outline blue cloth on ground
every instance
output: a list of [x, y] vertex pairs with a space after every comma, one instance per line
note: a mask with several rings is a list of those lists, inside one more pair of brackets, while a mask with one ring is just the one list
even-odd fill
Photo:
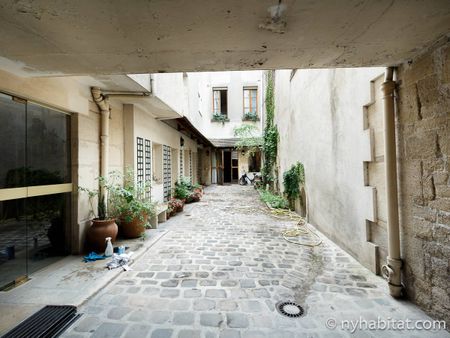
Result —
[[90, 262], [98, 260], [102, 260], [106, 258], [106, 256], [97, 254], [98, 253], [92, 252], [85, 256], [84, 255], [83, 261], [86, 262]]

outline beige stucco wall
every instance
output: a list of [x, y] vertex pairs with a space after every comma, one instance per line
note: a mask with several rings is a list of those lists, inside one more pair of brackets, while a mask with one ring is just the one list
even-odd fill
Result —
[[[97, 178], [100, 174], [100, 164], [99, 160], [100, 156], [100, 116], [97, 105], [91, 100], [88, 100], [89, 108], [88, 114], [74, 114], [73, 119], [76, 120], [76, 133], [72, 135], [73, 142], [77, 142], [73, 149], [73, 159], [77, 162], [73, 165], [76, 175], [74, 178], [74, 190], [79, 186], [95, 190], [99, 187]], [[110, 131], [109, 140], [109, 164], [108, 171], [118, 171], [123, 172], [124, 166], [124, 133], [122, 125], [123, 121], [123, 106], [111, 101]], [[74, 191], [75, 198], [76, 198], [74, 207], [77, 213], [73, 215], [74, 221], [74, 229], [73, 240], [75, 252], [83, 250], [86, 231], [90, 225], [92, 217], [87, 194], [82, 192]]]
[[68, 112], [74, 112], [82, 114], [87, 114], [89, 109], [90, 88], [87, 86], [82, 86], [75, 78], [63, 77], [59, 77], [45, 78], [47, 77], [36, 78], [20, 77], [4, 71], [0, 69], [0, 92], [4, 92], [8, 94], [14, 95]]
[[398, 147], [400, 190], [401, 239], [402, 255], [405, 264], [403, 280], [409, 297], [433, 316], [444, 319], [450, 326], [450, 184], [449, 173], [450, 137], [450, 43], [445, 42], [399, 68], [399, 113], [397, 122], [399, 143]]
[[359, 69], [311, 70], [298, 70], [291, 80], [291, 71], [287, 70], [275, 71], [275, 120], [279, 133], [278, 167], [279, 183], [282, 188], [283, 173], [299, 160], [305, 166], [307, 206], [308, 220], [364, 264], [372, 269], [374, 262], [374, 250], [367, 243], [366, 220], [373, 212], [373, 201], [364, 181], [364, 163], [369, 157], [370, 145], [363, 127], [363, 106], [371, 101], [370, 81], [382, 74], [385, 69], [377, 68]]
[[[155, 119], [151, 116], [151, 112], [144, 111], [138, 107], [134, 107], [129, 114], [134, 114], [134, 129], [133, 144], [126, 147], [125, 152], [134, 152], [136, 137], [140, 137], [147, 139], [156, 144], [169, 146], [176, 151], [177, 158], [172, 160], [172, 166], [178, 166], [179, 164], [178, 159], [180, 147], [180, 137], [184, 138], [184, 145], [182, 149], [185, 155], [184, 168], [184, 175], [186, 176], [190, 173], [189, 164], [189, 151], [192, 151], [192, 161], [197, 155], [197, 143], [190, 138], [164, 123]], [[156, 181], [152, 179], [152, 200], [163, 203], [163, 181]], [[172, 167], [172, 187], [179, 177], [173, 177], [174, 169]], [[136, 156], [134, 156], [134, 169], [136, 166]], [[125, 134], [130, 132], [125, 128]], [[193, 174], [195, 174], [195, 169], [193, 168]], [[162, 162], [157, 164], [162, 166]]]

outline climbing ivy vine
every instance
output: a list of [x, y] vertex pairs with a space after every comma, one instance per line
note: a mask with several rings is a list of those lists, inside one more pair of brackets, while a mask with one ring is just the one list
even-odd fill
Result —
[[290, 169], [283, 173], [283, 178], [284, 192], [291, 204], [295, 201], [295, 199], [300, 197], [300, 186], [305, 184], [305, 176], [303, 163], [298, 162], [294, 165], [292, 165]]
[[273, 183], [275, 179], [274, 170], [276, 162], [278, 142], [278, 132], [277, 127], [274, 123], [274, 113], [275, 109], [274, 98], [274, 72], [270, 70], [267, 74], [266, 101], [266, 119], [263, 138], [264, 165], [262, 169], [262, 176], [264, 185], [268, 184], [273, 187]]

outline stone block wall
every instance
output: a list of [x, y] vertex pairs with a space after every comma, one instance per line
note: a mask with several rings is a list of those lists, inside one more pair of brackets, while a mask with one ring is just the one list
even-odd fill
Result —
[[398, 147], [402, 256], [404, 260], [404, 282], [409, 298], [434, 317], [445, 320], [450, 325], [450, 190], [449, 167], [450, 143], [450, 42], [444, 41], [410, 62], [400, 66], [398, 70]]

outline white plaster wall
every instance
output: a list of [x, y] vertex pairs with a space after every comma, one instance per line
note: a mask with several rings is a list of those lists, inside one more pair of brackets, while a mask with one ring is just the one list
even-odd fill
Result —
[[[245, 123], [253, 124], [258, 127], [259, 132], [261, 132], [262, 121], [261, 117], [263, 109], [263, 100], [264, 96], [263, 87], [263, 71], [236, 71], [232, 72], [216, 72], [194, 73], [188, 73], [189, 83], [189, 96], [190, 104], [189, 117], [207, 138], [234, 138], [234, 128]], [[221, 123], [211, 121], [213, 114], [213, 87], [227, 87], [228, 91], [228, 116], [229, 122]], [[258, 87], [258, 115], [261, 121], [255, 122], [243, 122], [243, 87]]]
[[[259, 132], [261, 132], [262, 120], [255, 122], [243, 122], [243, 87], [258, 87], [258, 115], [261, 117], [263, 110], [264, 97], [263, 80], [263, 71], [237, 71], [233, 72], [212, 72], [190, 73], [152, 74], [153, 82], [153, 94], [159, 98], [179, 113], [187, 117], [193, 124], [198, 129], [208, 138], [234, 138], [234, 128], [245, 123], [253, 124], [258, 127]], [[230, 121], [223, 124], [211, 121], [213, 113], [212, 92], [214, 87], [228, 87], [228, 117]]]
[[365, 223], [366, 216], [372, 207], [364, 187], [363, 164], [367, 152], [365, 136], [363, 130], [363, 106], [370, 101], [370, 82], [384, 71], [380, 68], [359, 68], [361, 69], [309, 70], [298, 70], [292, 79], [290, 70], [275, 71], [275, 122], [278, 126], [280, 138], [278, 154], [279, 178], [281, 185], [283, 173], [299, 160], [305, 165], [307, 204], [309, 221], [337, 242], [353, 255], [365, 262], [364, 244], [366, 240]]
[[186, 92], [185, 77], [185, 73], [166, 73], [162, 74], [151, 74], [152, 82], [152, 94], [160, 99], [169, 106], [175, 111], [181, 115], [186, 115], [188, 108], [188, 100]]

